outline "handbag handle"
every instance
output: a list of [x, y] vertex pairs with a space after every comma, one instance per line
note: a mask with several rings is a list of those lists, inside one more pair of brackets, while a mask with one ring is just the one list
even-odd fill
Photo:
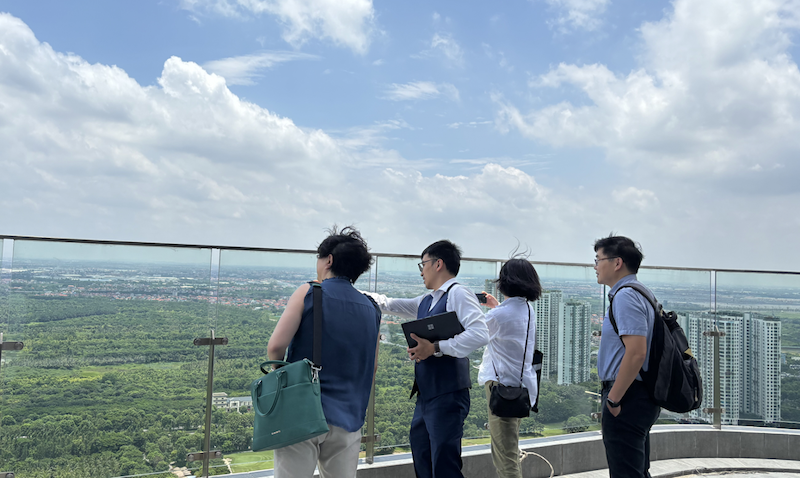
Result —
[[282, 366], [280, 367], [285, 366], [290, 364], [289, 362], [278, 360], [270, 360], [262, 363], [260, 366], [261, 371], [265, 374], [272, 372], [267, 369], [265, 369], [265, 366], [270, 365], [274, 365], [276, 364]]
[[[268, 416], [274, 410], [275, 406], [278, 402], [281, 391], [284, 388], [282, 382], [286, 374], [285, 371], [277, 370], [274, 372], [278, 374], [277, 382], [278, 380], [278, 385], [271, 404], [269, 410], [265, 413], [260, 409], [259, 404], [259, 400], [254, 400], [254, 407], [257, 413], [261, 416]], [[263, 382], [260, 379], [256, 387], [256, 397], [260, 397], [261, 387]], [[269, 361], [261, 366], [265, 365], [270, 362], [283, 362], [281, 361]]]

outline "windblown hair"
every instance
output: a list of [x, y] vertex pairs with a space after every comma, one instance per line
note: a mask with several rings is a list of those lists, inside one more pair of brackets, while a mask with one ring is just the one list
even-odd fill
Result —
[[346, 276], [353, 284], [364, 272], [368, 271], [373, 262], [373, 258], [365, 241], [358, 230], [351, 226], [343, 227], [340, 232], [335, 225], [327, 231], [330, 235], [322, 241], [317, 249], [317, 258], [323, 258], [332, 255], [333, 259], [332, 271], [335, 276]]
[[533, 266], [528, 260], [519, 258], [512, 258], [504, 264], [500, 271], [499, 276], [496, 282], [499, 291], [507, 297], [524, 297], [530, 301], [535, 301], [541, 296], [542, 288], [538, 274]]

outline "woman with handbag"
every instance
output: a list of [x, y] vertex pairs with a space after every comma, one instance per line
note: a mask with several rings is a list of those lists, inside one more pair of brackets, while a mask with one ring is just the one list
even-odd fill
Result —
[[537, 397], [537, 384], [532, 362], [534, 352], [536, 321], [535, 310], [529, 302], [537, 300], [542, 292], [538, 275], [532, 265], [525, 259], [513, 258], [504, 264], [496, 282], [498, 291], [507, 297], [502, 303], [488, 293], [486, 306], [492, 309], [484, 316], [491, 336], [485, 350], [478, 378], [479, 382], [484, 384], [489, 405], [488, 420], [491, 439], [492, 458], [499, 478], [522, 478], [519, 448], [519, 430], [522, 417], [527, 417]]
[[[372, 260], [366, 243], [357, 230], [351, 227], [337, 231], [335, 226], [317, 249], [317, 281], [321, 282], [322, 295], [321, 346], [321, 368], [318, 373], [320, 385], [322, 408], [330, 431], [296, 444], [276, 449], [274, 453], [274, 468], [276, 478], [297, 477], [312, 477], [317, 466], [321, 477], [355, 477], [361, 440], [361, 431], [377, 364], [377, 351], [381, 313], [372, 300], [355, 289], [353, 285], [360, 275], [369, 270]], [[268, 343], [269, 360], [282, 360], [288, 347], [287, 363], [312, 358], [314, 331], [312, 287], [305, 283], [293, 293]]]

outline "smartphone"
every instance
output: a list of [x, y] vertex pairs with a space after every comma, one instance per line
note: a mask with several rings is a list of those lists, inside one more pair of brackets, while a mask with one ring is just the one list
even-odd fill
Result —
[[482, 293], [476, 293], [476, 297], [478, 298], [479, 302], [483, 304], [487, 303], [487, 297], [486, 293]]

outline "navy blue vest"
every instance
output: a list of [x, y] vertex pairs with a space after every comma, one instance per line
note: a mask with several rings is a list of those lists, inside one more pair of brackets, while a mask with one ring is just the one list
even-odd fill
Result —
[[[458, 358], [445, 355], [441, 357], [431, 356], [425, 360], [415, 364], [415, 381], [411, 394], [411, 398], [417, 392], [422, 399], [426, 400], [440, 395], [471, 387], [471, 383], [468, 358]], [[432, 294], [425, 296], [419, 305], [417, 317], [419, 319], [446, 312], [446, 307], [449, 290], [456, 284], [452, 284], [432, 309], [428, 310], [433, 299]]]
[[[380, 310], [369, 298], [356, 290], [346, 278], [336, 277], [322, 281], [323, 300], [322, 335], [322, 370], [320, 374], [321, 397], [322, 407], [328, 424], [337, 426], [351, 432], [358, 431], [363, 425], [372, 382], [376, 347], [381, 319]], [[304, 307], [300, 324], [288, 350], [288, 362], [295, 362], [313, 356], [313, 287], [310, 287], [304, 299]]]

